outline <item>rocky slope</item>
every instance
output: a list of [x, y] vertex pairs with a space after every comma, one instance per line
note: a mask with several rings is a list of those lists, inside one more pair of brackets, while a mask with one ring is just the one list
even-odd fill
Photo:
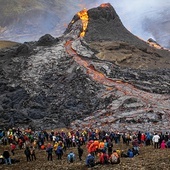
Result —
[[40, 38], [39, 41], [26, 43], [14, 47], [1, 50], [0, 55], [0, 116], [1, 126], [30, 126], [38, 128], [54, 128], [68, 126], [75, 128], [91, 127], [96, 128], [112, 128], [122, 130], [137, 130], [141, 129], [156, 130], [160, 130], [169, 129], [170, 97], [170, 67], [169, 62], [170, 52], [162, 48], [158, 49], [141, 40], [132, 34], [124, 27], [114, 9], [109, 3], [87, 11], [89, 19], [87, 29], [83, 38], [79, 36], [82, 30], [82, 22], [77, 13], [73, 18], [63, 36], [57, 38], [47, 35]]

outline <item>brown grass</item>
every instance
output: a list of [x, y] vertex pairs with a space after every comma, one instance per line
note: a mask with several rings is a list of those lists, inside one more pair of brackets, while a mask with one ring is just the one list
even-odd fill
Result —
[[0, 49], [14, 46], [18, 44], [17, 42], [7, 41], [2, 41], [1, 39], [0, 44]]
[[[71, 148], [66, 151], [63, 156], [62, 160], [57, 160], [56, 156], [53, 152], [53, 161], [47, 161], [47, 155], [45, 151], [46, 150], [36, 150], [36, 155], [37, 159], [36, 161], [28, 162], [26, 160], [23, 149], [21, 150], [17, 149], [15, 152], [16, 154], [11, 158], [19, 159], [20, 161], [21, 162], [11, 165], [0, 165], [0, 169], [7, 170], [11, 169], [16, 170], [84, 170], [88, 169], [85, 165], [85, 161], [87, 154], [87, 150], [86, 152], [85, 146], [83, 146], [84, 152], [83, 157], [83, 161], [79, 161], [77, 153], [77, 148]], [[153, 146], [144, 146], [140, 147], [140, 155], [137, 156], [133, 158], [121, 158], [121, 163], [117, 165], [97, 165], [91, 169], [100, 170], [152, 170], [166, 170], [170, 169], [170, 149], [160, 150], [162, 149], [153, 149]], [[73, 151], [76, 155], [76, 160], [74, 163], [70, 164], [67, 163], [67, 154], [71, 151]], [[126, 150], [132, 146], [128, 146], [121, 144], [118, 145], [114, 144], [114, 149], [121, 149]], [[0, 153], [4, 152], [3, 151], [3, 146], [0, 146]]]

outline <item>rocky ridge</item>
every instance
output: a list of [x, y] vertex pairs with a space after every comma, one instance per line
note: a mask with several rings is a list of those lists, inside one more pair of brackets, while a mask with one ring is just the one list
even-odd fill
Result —
[[[170, 73], [169, 62], [170, 52], [165, 49], [157, 49], [150, 46], [145, 42], [136, 37], [126, 30], [112, 6], [108, 4], [104, 7], [97, 7], [88, 11], [89, 21], [85, 37], [81, 38], [79, 36], [82, 30], [82, 22], [76, 13], [72, 21], [62, 37], [55, 38], [49, 35], [42, 36], [38, 42], [30, 42], [10, 48], [4, 49], [0, 51], [0, 107], [0, 115], [1, 127], [10, 126], [29, 126], [37, 128], [52, 128], [63, 127], [82, 128], [89, 127], [98, 128], [102, 127], [107, 129], [132, 130], [146, 129], [151, 130], [162, 130], [169, 129], [170, 97]], [[96, 31], [96, 28], [100, 29], [104, 25], [109, 32], [104, 32]], [[119, 30], [122, 34], [117, 34]]]

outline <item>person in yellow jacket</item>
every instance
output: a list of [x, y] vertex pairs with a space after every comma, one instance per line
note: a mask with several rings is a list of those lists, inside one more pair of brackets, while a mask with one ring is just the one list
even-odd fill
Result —
[[55, 142], [54, 147], [53, 145], [54, 150], [56, 150], [59, 144], [58, 142]]
[[64, 143], [62, 141], [58, 141], [57, 143], [56, 141], [53, 147], [54, 151], [55, 150], [57, 149], [59, 145], [63, 148], [64, 148]]

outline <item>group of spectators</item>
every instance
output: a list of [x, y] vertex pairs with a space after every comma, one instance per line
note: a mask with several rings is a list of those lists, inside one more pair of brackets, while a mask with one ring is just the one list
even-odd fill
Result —
[[[170, 148], [170, 136], [168, 132], [164, 133], [153, 133], [145, 132], [147, 133], [135, 132], [128, 132], [124, 133], [109, 131], [105, 131], [89, 129], [73, 131], [67, 131], [67, 132], [63, 130], [59, 131], [50, 131], [42, 130], [34, 131], [29, 128], [27, 129], [14, 128], [6, 130], [0, 130], [0, 142], [5, 148], [0, 158], [0, 163], [11, 164], [17, 160], [11, 158], [10, 154], [15, 155], [16, 148], [22, 150], [25, 155], [27, 161], [32, 161], [36, 160], [36, 149], [41, 150], [45, 150], [47, 154], [47, 160], [52, 162], [53, 158], [53, 153], [55, 153], [58, 160], [61, 160], [66, 150], [73, 147], [77, 147], [77, 153], [70, 151], [67, 157], [68, 163], [73, 163], [76, 159], [76, 154], [81, 162], [84, 151], [82, 146], [84, 145], [87, 150], [87, 154], [85, 162], [87, 166], [91, 167], [97, 164], [106, 164], [110, 163], [112, 164], [116, 164], [120, 163], [120, 157], [127, 157], [131, 158], [135, 156], [140, 154], [139, 149], [140, 144], [145, 146], [152, 145], [155, 149], [162, 148], [160, 149]], [[113, 146], [120, 143], [121, 141], [130, 148], [126, 151], [122, 151], [121, 149], [113, 149]]]

